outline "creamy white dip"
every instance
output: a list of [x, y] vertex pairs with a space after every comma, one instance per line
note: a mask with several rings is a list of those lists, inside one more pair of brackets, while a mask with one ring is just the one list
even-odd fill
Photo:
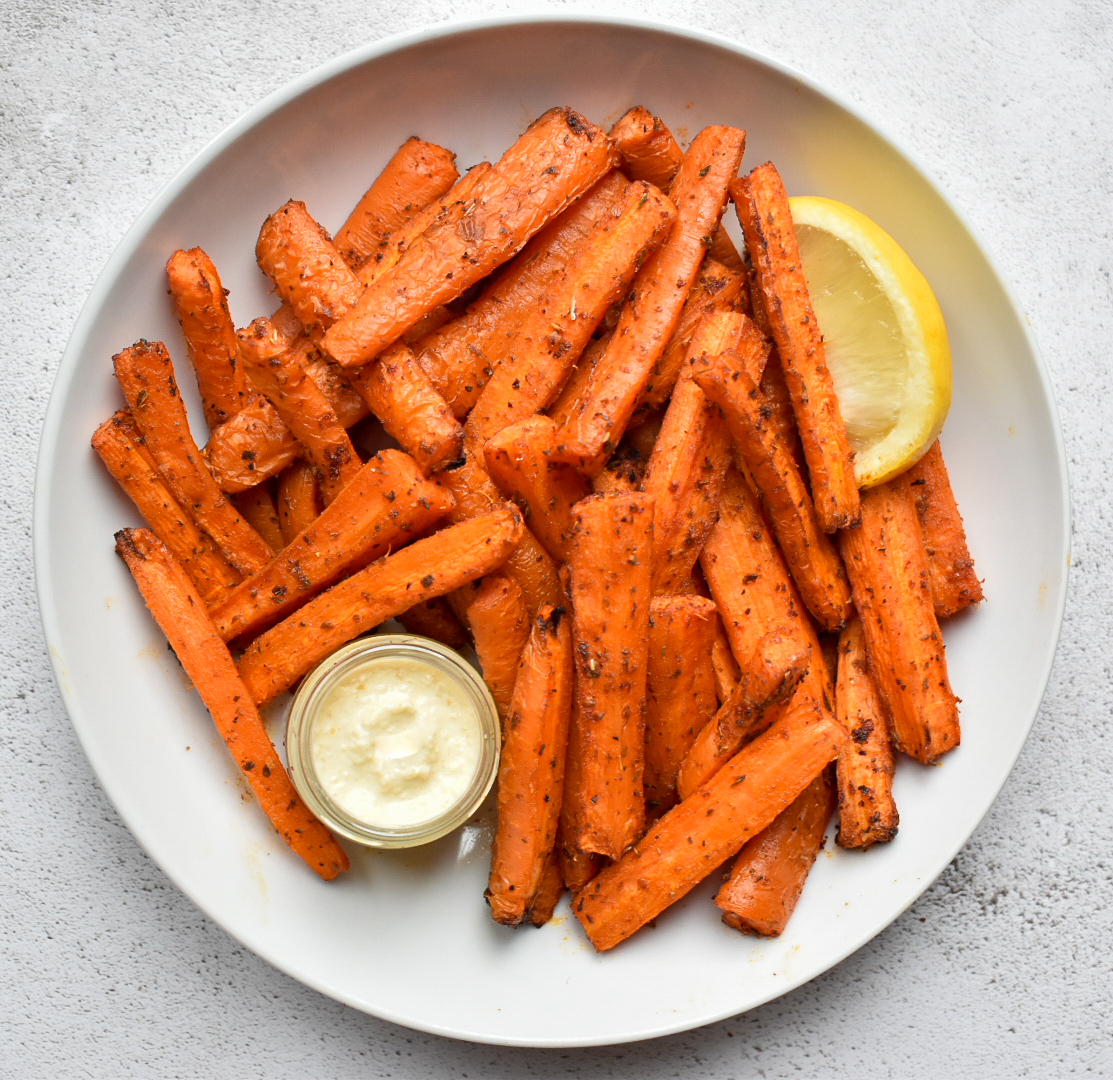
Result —
[[336, 805], [353, 818], [371, 827], [394, 828], [411, 826], [433, 819], [452, 807], [466, 791], [476, 771], [481, 753], [480, 720], [465, 691], [448, 675], [423, 662], [397, 657], [382, 657], [370, 659], [337, 680], [322, 702], [310, 734], [310, 755], [319, 784]]

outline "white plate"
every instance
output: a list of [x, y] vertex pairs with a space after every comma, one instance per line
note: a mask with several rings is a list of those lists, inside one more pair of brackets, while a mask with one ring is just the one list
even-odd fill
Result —
[[[110, 260], [77, 324], [57, 377], [41, 444], [35, 512], [36, 572], [44, 626], [60, 688], [84, 748], [102, 784], [138, 840], [180, 888], [225, 929], [280, 969], [339, 1001], [410, 1027], [477, 1041], [541, 1046], [598, 1044], [645, 1038], [694, 1027], [771, 1000], [832, 966], [884, 928], [934, 880], [969, 836], [1003, 784], [1034, 720], [1052, 662], [1065, 596], [1068, 509], [1064, 456], [1048, 382], [1022, 316], [968, 229], [916, 164], [846, 107], [798, 75], [722, 40], [653, 25], [579, 19], [489, 22], [423, 32], [369, 47], [334, 61], [264, 102], [206, 149], [148, 208]], [[262, 218], [293, 196], [334, 229], [393, 150], [412, 133], [455, 149], [464, 166], [499, 154], [533, 118], [554, 104], [569, 104], [605, 126], [636, 102], [663, 116], [684, 141], [707, 123], [738, 124], [749, 131], [746, 163], [776, 162], [791, 193], [827, 195], [859, 207], [894, 235], [932, 282], [947, 320], [954, 356], [955, 402], [942, 439], [989, 602], [945, 628], [953, 683], [963, 700], [963, 745], [932, 770], [901, 761], [896, 784], [902, 826], [896, 842], [863, 855], [830, 850], [820, 857], [788, 930], [778, 941], [756, 942], [723, 927], [703, 888], [612, 953], [595, 956], [568, 912], [543, 930], [508, 931], [491, 924], [484, 901], [487, 831], [481, 824], [418, 854], [358, 854], [344, 879], [322, 884], [285, 850], [242, 788], [230, 760], [113, 551], [113, 531], [138, 521], [88, 449], [90, 433], [122, 402], [111, 373], [111, 354], [140, 337], [164, 339], [180, 363], [184, 352], [165, 295], [164, 263], [172, 249], [200, 245], [210, 252], [231, 292], [232, 313], [240, 325], [270, 308], [252, 253]]]

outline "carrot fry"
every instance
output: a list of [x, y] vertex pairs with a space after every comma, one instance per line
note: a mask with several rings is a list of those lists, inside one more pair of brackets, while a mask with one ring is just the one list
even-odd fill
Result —
[[465, 429], [473, 447], [481, 447], [484, 441], [512, 423], [535, 414], [552, 400], [609, 308], [625, 292], [647, 253], [657, 247], [671, 228], [675, 214], [671, 204], [653, 186], [635, 182], [613, 208], [601, 216], [514, 332], [503, 338], [494, 358], [494, 371], [468, 417]]
[[238, 362], [238, 349], [234, 327], [220, 278], [208, 255], [200, 248], [174, 251], [167, 263], [166, 269], [171, 299], [184, 336], [190, 362], [196, 377], [206, 423], [211, 431], [239, 411], [255, 394]]
[[484, 457], [490, 476], [501, 490], [522, 507], [535, 535], [550, 555], [558, 562], [567, 562], [569, 553], [573, 506], [592, 491], [583, 476], [569, 466], [548, 460], [554, 442], [555, 424], [546, 416], [534, 416], [504, 429], [485, 443]]
[[506, 723], [497, 783], [497, 825], [492, 843], [491, 866], [486, 896], [494, 921], [507, 925], [517, 925], [530, 915], [555, 843], [563, 788], [564, 762], [572, 700], [572, 649], [569, 623], [562, 608], [545, 607], [539, 612], [522, 653]]
[[140, 443], [141, 436], [128, 411], [123, 408], [98, 427], [92, 438], [92, 446], [113, 477], [133, 502], [147, 524], [179, 562], [206, 604], [211, 606], [225, 596], [240, 580], [240, 575], [223, 556], [210, 538], [197, 527], [181, 507], [163, 481]]
[[358, 471], [361, 463], [349, 438], [332, 407], [295, 352], [291, 350], [266, 318], [258, 318], [247, 328], [238, 332], [241, 358], [252, 382], [274, 407], [319, 473], [322, 497], [327, 505]]
[[860, 527], [839, 533], [838, 540], [850, 581], [854, 603], [861, 618], [871, 670], [883, 701], [890, 711], [894, 746], [923, 763], [930, 763], [960, 743], [957, 701], [948, 679], [943, 643], [934, 611], [927, 560], [911, 487], [901, 476], [862, 493], [862, 511]]
[[832, 632], [840, 630], [851, 611], [849, 584], [835, 545], [819, 526], [807, 487], [793, 459], [764, 417], [764, 397], [747, 372], [747, 362], [736, 353], [725, 353], [715, 357], [705, 357], [693, 372], [693, 379], [723, 413], [735, 445], [747, 467], [764, 506], [774, 534], [803, 601], [822, 629]]
[[551, 920], [565, 887], [560, 867], [559, 858], [555, 849], [547, 855], [542, 871], [541, 878], [527, 914], [528, 921], [534, 926], [539, 927], [543, 926]]
[[277, 553], [285, 544], [278, 512], [268, 484], [259, 484], [247, 491], [232, 495], [232, 502], [244, 518], [263, 538], [273, 552]]
[[390, 346], [377, 360], [351, 373], [351, 382], [388, 433], [417, 461], [426, 475], [457, 463], [462, 455], [464, 430], [410, 349], [402, 341]]
[[825, 532], [854, 526], [859, 517], [859, 499], [847, 437], [825, 355], [825, 348], [805, 282], [786, 192], [775, 168], [766, 162], [730, 187], [760, 289], [763, 307], [784, 370], [805, 455], [816, 512]]
[[[615, 451], [602, 470], [591, 479], [591, 489], [594, 494], [627, 493], [641, 490], [644, 479], [647, 463], [633, 444], [624, 440]], [[564, 467], [572, 471], [570, 466]]]
[[458, 418], [468, 414], [505, 351], [500, 344], [516, 331], [550, 281], [563, 267], [596, 222], [622, 197], [628, 183], [617, 171], [611, 171], [581, 198], [537, 233], [462, 315], [418, 340], [414, 347], [423, 366]]
[[[573, 893], [584, 887], [609, 861], [605, 857], [589, 852], [582, 852], [565, 844], [562, 839], [562, 834], [559, 829], [556, 850], [557, 861], [563, 883]], [[570, 729], [566, 758], [565, 787], [565, 804], [567, 800], [567, 794], [574, 785], [569, 778], [574, 771], [573, 760], [574, 755], [573, 748], [575, 741], [572, 729]], [[562, 812], [562, 828], [565, 819]]]
[[416, 605], [398, 615], [397, 619], [409, 633], [434, 639], [452, 648], [463, 648], [469, 641], [469, 635], [445, 598], [435, 597]]
[[530, 618], [522, 590], [515, 580], [504, 573], [494, 573], [483, 578], [470, 598], [466, 611], [466, 619], [471, 631], [483, 678], [496, 704], [500, 720], [507, 717], [523, 651], [530, 634]]
[[729, 878], [716, 894], [714, 902], [723, 911], [722, 922], [744, 933], [767, 937], [777, 936], [782, 933], [796, 905], [808, 874], [823, 843], [827, 826], [836, 805], [828, 770], [824, 770], [804, 791], [761, 832], [746, 842], [732, 866]]
[[280, 531], [284, 547], [315, 521], [321, 511], [318, 472], [311, 463], [298, 459], [279, 474], [277, 482], [277, 509]]
[[576, 849], [616, 858], [641, 834], [646, 816], [642, 786], [644, 763], [644, 715], [650, 605], [649, 563], [652, 547], [652, 501], [637, 493], [629, 495], [591, 495], [576, 506], [570, 559], [573, 625], [577, 675], [573, 724], [577, 732], [577, 787], [564, 796], [573, 800], [565, 820], [565, 842]]
[[270, 560], [272, 554], [268, 545], [240, 515], [220, 491], [212, 477], [201, 463], [200, 453], [189, 431], [188, 422], [174, 376], [170, 356], [161, 342], [141, 341], [112, 357], [116, 376], [146, 447], [157, 466], [159, 473], [179, 504], [189, 512], [195, 523], [211, 536], [230, 563], [241, 573], [249, 574]]
[[573, 910], [595, 948], [601, 952], [618, 944], [690, 890], [782, 812], [837, 754], [847, 735], [830, 713], [807, 701], [794, 708], [765, 733], [746, 746], [708, 782], [666, 814], [618, 862], [604, 869], [573, 898]]
[[715, 634], [711, 649], [711, 663], [714, 671], [717, 697], [720, 705], [726, 702], [736, 688], [741, 677], [740, 668], [731, 650], [730, 644], [723, 628], [721, 619], [717, 617]]
[[453, 300], [516, 253], [544, 224], [597, 182], [615, 164], [613, 145], [603, 132], [568, 108], [550, 110], [526, 131], [481, 181], [466, 210], [467, 228], [458, 228], [459, 222], [434, 223], [403, 252], [396, 265], [365, 288], [357, 304], [325, 334], [324, 344], [331, 356], [345, 367], [366, 363], [399, 337], [430, 309]]
[[374, 563], [333, 586], [253, 641], [240, 659], [238, 669], [255, 703], [262, 704], [282, 693], [335, 649], [397, 614], [430, 597], [442, 595], [493, 570], [503, 562], [520, 539], [522, 527], [519, 512], [507, 506], [428, 536]]
[[622, 159], [622, 168], [631, 179], [648, 181], [663, 191], [667, 190], [682, 161], [683, 151], [664, 122], [641, 106], [634, 106], [613, 125], [609, 134], [614, 141]]
[[411, 136], [395, 153], [361, 198], [333, 239], [335, 247], [350, 266], [355, 266], [373, 254], [382, 241], [394, 231], [402, 227], [419, 211], [446, 193], [459, 176], [454, 164], [455, 155], [439, 146]]
[[607, 352], [596, 363], [589, 382], [562, 428], [561, 452], [565, 460], [590, 474], [599, 470], [625, 430], [640, 395], [677, 324], [680, 312], [706, 252], [706, 244], [723, 211], [728, 184], [738, 171], [746, 134], [734, 128], [710, 127], [700, 132], [691, 144], [670, 189], [670, 200], [677, 206], [677, 220], [669, 239], [639, 272]]
[[221, 490], [230, 494], [245, 491], [279, 473], [296, 459], [301, 451], [299, 444], [268, 401], [260, 395], [213, 431], [202, 455], [215, 481]]
[[839, 810], [838, 844], [846, 848], [867, 848], [878, 842], [889, 842], [897, 833], [899, 817], [892, 793], [893, 760], [888, 717], [870, 672], [861, 622], [856, 617], [844, 629], [839, 639], [836, 690], [837, 716], [851, 736], [837, 759], [837, 790]]
[[937, 439], [921, 459], [903, 475], [912, 488], [927, 553], [934, 607], [937, 618], [947, 617], [970, 605], [977, 604], [984, 598], [981, 583], [977, 577], [967, 544], [963, 525]]
[[676, 785], [680, 800], [684, 799], [703, 784], [737, 752], [745, 742], [759, 734], [778, 718], [779, 712], [773, 707], [790, 699], [803, 678], [812, 659], [810, 652], [791, 638], [777, 631], [771, 631], [763, 636], [749, 661], [743, 668], [736, 688], [692, 742], [677, 771]]
[[151, 613], [162, 630], [210, 714], [231, 755], [258, 802], [284, 841], [321, 877], [328, 880], [349, 867], [347, 855], [329, 832], [309, 811], [294, 788], [237, 672], [228, 649], [216, 634], [187, 577], [162, 543], [146, 529], [124, 529], [116, 534], [116, 550], [128, 566]]
[[717, 707], [714, 674], [708, 659], [718, 619], [714, 601], [698, 596], [654, 597], [651, 603], [647, 676], [644, 789], [648, 816], [655, 819], [677, 802], [677, 773], [684, 758], [699, 732], [715, 713]]
[[303, 527], [268, 565], [237, 587], [211, 615], [221, 637], [227, 642], [285, 617], [341, 577], [402, 546], [447, 513], [453, 502], [444, 490], [424, 479], [410, 458], [395, 450], [383, 450], [370, 460], [330, 506]]

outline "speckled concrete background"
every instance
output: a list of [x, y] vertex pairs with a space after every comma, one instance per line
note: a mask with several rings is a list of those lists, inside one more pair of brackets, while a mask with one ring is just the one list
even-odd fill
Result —
[[716, 3], [657, 0], [610, 4], [610, 10], [713, 29], [800, 69], [844, 96], [901, 143], [915, 147], [998, 261], [1039, 339], [1058, 399], [1072, 474], [1074, 529], [1070, 598], [1058, 660], [1033, 734], [1000, 798], [965, 849], [912, 909], [845, 963], [788, 996], [736, 1019], [646, 1044], [569, 1052], [509, 1050], [461, 1044], [396, 1028], [320, 997], [249, 954], [197, 911], [141, 852], [107, 801], [80, 750], [53, 684], [38, 621], [31, 572], [31, 498], [37, 441], [56, 365], [81, 305], [112, 249], [147, 201], [214, 135], [275, 86], [355, 44], [462, 15], [514, 11], [514, 5], [426, 0], [254, 0], [250, 3], [2, 0], [0, 15], [0, 281], [9, 327], [3, 348], [0, 514], [4, 625], [0, 671], [0, 1077], [638, 1077], [924, 1076], [928, 1078], [1113, 1075], [1113, 810], [1109, 778], [1111, 535], [1113, 380], [1109, 364], [1113, 110], [1113, 13], [1105, 0], [942, 0], [913, 7], [877, 0]]

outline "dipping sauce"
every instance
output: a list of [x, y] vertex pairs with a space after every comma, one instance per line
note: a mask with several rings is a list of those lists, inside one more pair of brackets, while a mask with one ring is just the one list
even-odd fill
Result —
[[340, 649], [308, 675], [295, 695], [288, 718], [286, 745], [290, 775], [301, 796], [326, 826], [343, 836], [369, 846], [400, 847], [429, 842], [454, 829], [474, 813], [492, 786], [498, 767], [500, 728], [494, 703], [478, 672], [459, 655], [437, 642], [411, 635], [382, 635], [358, 640]]

